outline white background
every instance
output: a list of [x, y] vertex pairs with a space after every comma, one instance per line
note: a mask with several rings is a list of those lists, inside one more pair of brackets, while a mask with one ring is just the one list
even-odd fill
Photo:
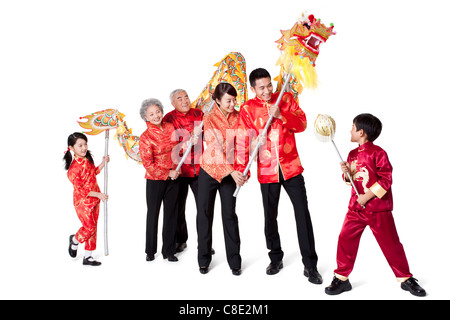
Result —
[[[2, 135], [0, 200], [0, 299], [404, 299], [418, 299], [401, 289], [369, 229], [363, 235], [355, 268], [350, 277], [354, 290], [336, 297], [328, 297], [323, 290], [332, 281], [338, 236], [347, 208], [351, 188], [342, 183], [338, 158], [331, 144], [319, 142], [312, 133], [313, 122], [318, 113], [332, 114], [337, 124], [336, 142], [344, 158], [356, 145], [349, 141], [353, 116], [366, 111], [381, 118], [384, 128], [376, 143], [386, 150], [393, 165], [394, 218], [413, 274], [428, 292], [426, 299], [449, 299], [444, 284], [449, 268], [448, 140], [449, 122], [447, 18], [443, 1], [221, 1], [17, 1], [0, 1], [0, 98]], [[175, 88], [186, 88], [193, 102], [216, 70], [213, 65], [231, 51], [239, 51], [246, 57], [248, 74], [257, 67], [266, 67], [275, 77], [279, 70], [275, 65], [279, 52], [274, 42], [281, 36], [279, 29], [289, 29], [305, 9], [327, 24], [334, 23], [336, 33], [322, 47], [316, 67], [320, 82], [317, 91], [303, 91], [299, 101], [309, 120], [308, 130], [295, 136], [303, 166], [319, 261], [318, 268], [324, 279], [323, 285], [311, 285], [304, 276], [295, 231], [293, 210], [286, 193], [282, 191], [279, 210], [279, 223], [285, 267], [277, 276], [267, 276], [264, 271], [269, 262], [263, 231], [263, 215], [260, 191], [255, 175], [239, 194], [237, 204], [242, 245], [243, 273], [238, 277], [232, 275], [226, 262], [218, 196], [215, 217], [213, 246], [216, 251], [209, 274], [198, 273], [196, 243], [195, 208], [191, 192], [188, 197], [187, 216], [190, 236], [187, 249], [179, 255], [179, 263], [170, 263], [158, 253], [154, 262], [146, 262], [144, 251], [146, 210], [144, 169], [132, 160], [127, 160], [117, 141], [110, 140], [109, 207], [109, 257], [103, 254], [103, 207], [99, 224], [97, 259], [104, 264], [98, 268], [82, 267], [83, 246], [75, 260], [67, 254], [68, 239], [80, 226], [72, 204], [72, 186], [66, 176], [61, 159], [70, 133], [83, 130], [77, 123], [78, 117], [107, 108], [116, 108], [126, 115], [125, 121], [137, 136], [146, 128], [138, 113], [141, 101], [153, 96], [162, 100], [166, 112], [173, 110], [167, 95]], [[89, 137], [89, 146], [97, 163], [102, 160], [105, 136], [101, 135]], [[103, 190], [103, 174], [97, 180]]]

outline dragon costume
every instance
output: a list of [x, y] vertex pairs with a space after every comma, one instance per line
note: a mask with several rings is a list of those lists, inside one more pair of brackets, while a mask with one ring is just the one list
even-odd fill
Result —
[[[289, 81], [288, 88], [298, 103], [298, 95], [302, 93], [303, 87], [314, 89], [317, 85], [317, 76], [314, 68], [321, 46], [331, 35], [335, 34], [333, 23], [328, 28], [312, 15], [303, 14], [290, 30], [281, 30], [282, 36], [276, 42], [282, 54], [277, 63], [280, 67], [280, 74], [273, 80], [277, 81], [277, 93], [283, 85], [283, 75], [287, 70], [291, 70], [292, 74]], [[233, 85], [237, 91], [237, 107], [241, 106], [247, 99], [247, 85], [246, 62], [244, 56], [238, 52], [230, 52], [219, 62], [215, 64], [217, 68], [212, 77], [196, 99], [192, 102], [191, 107], [203, 110], [210, 104], [213, 92], [218, 83], [227, 82]], [[123, 148], [127, 157], [142, 163], [139, 151], [139, 136], [132, 135], [132, 129], [128, 127], [124, 119], [125, 115], [114, 109], [106, 109], [80, 118], [88, 121], [79, 121], [80, 126], [91, 131], [84, 131], [84, 134], [95, 135], [105, 130], [117, 128], [115, 138]]]

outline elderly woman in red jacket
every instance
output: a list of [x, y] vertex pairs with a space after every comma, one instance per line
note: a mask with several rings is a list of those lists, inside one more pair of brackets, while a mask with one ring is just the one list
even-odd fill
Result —
[[140, 137], [139, 149], [143, 165], [146, 170], [145, 177], [147, 181], [146, 194], [148, 211], [147, 212], [146, 247], [147, 261], [154, 260], [157, 249], [157, 241], [158, 221], [161, 204], [163, 202], [164, 208], [163, 233], [162, 238], [163, 242], [162, 249], [163, 258], [174, 262], [179, 260], [175, 257], [176, 247], [176, 234], [179, 184], [177, 180], [179, 174], [175, 169], [176, 165], [172, 160], [172, 151], [178, 142], [172, 138], [175, 129], [171, 123], [163, 122], [163, 105], [158, 99], [148, 99], [143, 101], [140, 111], [141, 118], [146, 121], [147, 129]]

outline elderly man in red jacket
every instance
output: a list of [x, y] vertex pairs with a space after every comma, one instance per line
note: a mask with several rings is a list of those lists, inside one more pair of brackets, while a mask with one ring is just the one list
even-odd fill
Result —
[[[177, 252], [183, 251], [187, 245], [188, 233], [185, 214], [186, 208], [186, 203], [189, 185], [191, 189], [197, 205], [198, 176], [200, 168], [201, 155], [202, 151], [202, 139], [200, 138], [195, 145], [192, 146], [191, 153], [186, 159], [184, 163], [181, 167], [180, 175], [178, 179], [180, 184], [179, 195], [179, 205], [177, 229]], [[171, 102], [175, 109], [164, 116], [164, 121], [171, 123], [175, 128], [179, 141], [187, 141], [193, 133], [194, 127], [198, 126], [201, 122], [203, 117], [203, 112], [198, 109], [191, 108], [191, 102], [187, 93], [184, 89], [177, 89], [171, 92], [170, 97]], [[180, 152], [180, 158], [184, 155]]]

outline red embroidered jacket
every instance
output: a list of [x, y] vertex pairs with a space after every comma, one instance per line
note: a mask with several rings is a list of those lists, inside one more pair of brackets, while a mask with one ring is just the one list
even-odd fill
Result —
[[96, 177], [100, 172], [99, 168], [93, 164], [86, 158], [81, 158], [75, 157], [69, 169], [67, 174], [69, 179], [72, 183], [74, 187], [73, 198], [74, 206], [77, 207], [86, 206], [87, 209], [94, 207], [100, 202], [100, 199], [96, 197], [88, 197], [88, 195], [91, 191], [96, 192], [100, 192], [100, 189], [97, 183]]
[[[391, 189], [392, 181], [392, 171], [393, 169], [386, 152], [380, 147], [375, 145], [370, 141], [349, 152], [347, 160], [351, 167], [351, 175], [359, 194], [364, 194], [370, 189], [376, 196], [366, 203], [365, 210], [373, 212], [386, 211], [393, 211], [393, 201]], [[352, 187], [349, 210], [362, 210], [362, 208], [357, 202], [357, 196]]]
[[[302, 132], [306, 129], [307, 123], [305, 114], [294, 99], [291, 93], [284, 93], [279, 105], [281, 115], [281, 119], [274, 118], [267, 134], [267, 143], [261, 147], [257, 157], [258, 161], [257, 171], [258, 175], [258, 181], [261, 183], [270, 183], [279, 182], [278, 166], [280, 166], [285, 181], [303, 172], [303, 168], [297, 151], [294, 133]], [[269, 117], [269, 111], [270, 105], [275, 103], [279, 93], [273, 94], [269, 103], [256, 97], [245, 102], [242, 106], [240, 110], [239, 131], [236, 144], [236, 151], [237, 159], [235, 169], [243, 172], [249, 160], [249, 147], [251, 140], [262, 132]]]
[[235, 137], [239, 119], [239, 112], [234, 111], [227, 116], [226, 118], [219, 108], [215, 105], [212, 111], [204, 116], [204, 139], [207, 146], [203, 153], [202, 162], [201, 167], [213, 178], [220, 182], [234, 170], [235, 154]]
[[143, 165], [146, 170], [145, 178], [152, 180], [167, 180], [170, 170], [176, 169], [176, 165], [172, 160], [172, 151], [178, 143], [173, 137], [175, 129], [171, 123], [162, 121], [162, 129], [148, 122], [147, 123], [147, 130], [140, 136], [139, 149]]
[[[177, 137], [179, 142], [184, 141], [188, 141], [195, 126], [198, 126], [201, 122], [203, 117], [203, 113], [201, 110], [191, 108], [188, 113], [184, 114], [176, 110], [174, 110], [166, 114], [163, 121], [171, 123], [177, 131]], [[202, 140], [200, 134], [197, 144], [192, 146], [191, 153], [186, 159], [184, 163], [181, 167], [181, 177], [193, 177], [199, 174], [200, 165], [203, 148]], [[180, 152], [180, 158], [184, 155]]]

